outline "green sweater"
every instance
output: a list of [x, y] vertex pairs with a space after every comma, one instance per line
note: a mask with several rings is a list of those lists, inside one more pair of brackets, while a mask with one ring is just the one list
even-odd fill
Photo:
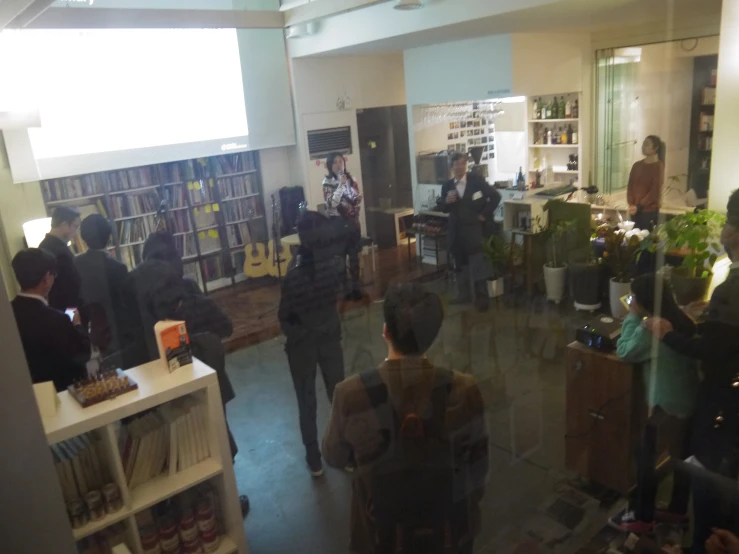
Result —
[[682, 418], [692, 416], [698, 383], [697, 362], [679, 354], [654, 337], [643, 327], [641, 318], [630, 313], [622, 324], [621, 336], [617, 345], [617, 353], [620, 358], [628, 362], [642, 364], [648, 405], [651, 409], [657, 405], [670, 415]]

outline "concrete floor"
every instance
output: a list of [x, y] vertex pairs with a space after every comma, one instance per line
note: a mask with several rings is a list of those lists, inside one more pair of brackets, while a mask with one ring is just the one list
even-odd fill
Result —
[[[565, 389], [563, 359], [564, 345], [572, 339], [575, 322], [581, 319], [565, 306], [554, 306], [539, 298], [508, 297], [486, 314], [449, 307], [443, 328], [428, 357], [437, 364], [476, 375], [486, 401], [490, 440], [490, 475], [482, 507], [484, 531], [476, 543], [476, 552], [505, 552], [511, 548], [511, 537], [565, 481], [564, 450]], [[289, 553], [344, 554], [348, 553], [348, 525], [351, 476], [328, 468], [323, 479], [312, 480], [304, 464], [304, 452], [299, 433], [297, 408], [283, 345], [283, 336], [228, 355], [228, 371], [238, 396], [228, 406], [228, 419], [240, 450], [235, 467], [239, 490], [248, 493], [252, 508], [245, 525], [252, 554]], [[382, 324], [381, 303], [344, 315], [343, 345], [347, 375], [378, 366], [386, 354], [381, 332]], [[319, 378], [319, 431], [325, 427], [330, 407]]]

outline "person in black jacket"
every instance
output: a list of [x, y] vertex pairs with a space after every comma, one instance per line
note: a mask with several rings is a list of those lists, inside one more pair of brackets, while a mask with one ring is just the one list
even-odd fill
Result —
[[336, 269], [335, 255], [344, 255], [344, 235], [332, 225], [328, 218], [316, 212], [307, 212], [298, 224], [298, 232], [301, 242], [297, 264], [289, 270], [283, 281], [278, 316], [282, 330], [286, 337], [285, 349], [297, 398], [301, 435], [306, 451], [306, 461], [312, 476], [317, 477], [323, 476], [323, 469], [317, 431], [316, 367], [319, 365], [330, 401], [335, 387], [344, 377], [344, 365], [341, 341], [341, 324], [337, 309], [337, 295], [340, 284]]
[[80, 276], [80, 294], [84, 319], [90, 323], [90, 337], [92, 342], [101, 352], [104, 357], [118, 351], [129, 342], [129, 322], [127, 316], [129, 311], [124, 304], [123, 290], [128, 271], [126, 265], [112, 258], [105, 250], [112, 233], [112, 226], [106, 218], [99, 214], [91, 214], [83, 220], [80, 229], [82, 240], [88, 245], [88, 250], [74, 259], [75, 266]]
[[693, 553], [703, 553], [713, 528], [720, 528], [739, 533], [739, 496], [736, 483], [739, 476], [739, 339], [739, 233], [739, 191], [734, 191], [729, 200], [726, 224], [721, 234], [721, 242], [732, 262], [728, 278], [714, 290], [702, 323], [698, 324], [694, 338], [689, 338], [673, 329], [669, 322], [659, 318], [647, 320], [644, 325], [650, 332], [677, 352], [701, 360], [704, 379], [699, 388], [694, 416], [692, 450], [700, 469], [698, 477], [693, 480], [694, 514], [695, 512]]
[[80, 213], [69, 207], [61, 206], [54, 209], [51, 221], [51, 230], [38, 246], [55, 256], [57, 264], [57, 275], [55, 284], [49, 295], [49, 305], [53, 308], [63, 311], [69, 308], [78, 308], [82, 305], [79, 297], [80, 289], [80, 277], [74, 263], [74, 255], [67, 245], [76, 235], [81, 225]]
[[488, 307], [488, 299], [485, 281], [491, 276], [492, 269], [488, 267], [482, 252], [483, 240], [491, 234], [495, 227], [493, 214], [501, 199], [500, 194], [478, 175], [467, 172], [467, 154], [457, 153], [452, 156], [453, 178], [443, 185], [439, 202], [439, 209], [450, 214], [447, 234], [448, 246], [458, 272], [458, 296], [452, 303], [466, 303], [471, 300], [470, 283], [474, 292], [478, 309], [484, 312]]
[[62, 391], [75, 381], [86, 376], [86, 363], [90, 356], [90, 343], [80, 324], [79, 314], [75, 313], [73, 321], [64, 313], [49, 307], [47, 298], [55, 283], [57, 265], [54, 256], [44, 250], [32, 248], [21, 251], [12, 260], [13, 271], [22, 290], [11, 303], [33, 383], [53, 381], [57, 391]]

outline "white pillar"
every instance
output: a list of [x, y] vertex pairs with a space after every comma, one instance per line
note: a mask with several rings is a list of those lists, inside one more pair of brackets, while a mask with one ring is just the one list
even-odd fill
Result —
[[728, 198], [732, 191], [739, 188], [739, 166], [737, 162], [737, 153], [739, 149], [739, 0], [724, 0], [722, 10], [718, 71], [717, 91], [709, 199], [709, 208], [725, 212]]

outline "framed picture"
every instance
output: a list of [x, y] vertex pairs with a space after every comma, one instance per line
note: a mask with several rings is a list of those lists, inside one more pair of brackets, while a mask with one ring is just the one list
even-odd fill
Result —
[[448, 140], [453, 140], [453, 133], [449, 133], [448, 136]]
[[488, 137], [486, 136], [484, 136], [481, 138], [482, 144], [487, 144], [488, 140]]
[[486, 118], [481, 118], [481, 124], [482, 126], [486, 126], [487, 124], [487, 122]]
[[481, 139], [478, 138], [477, 140], [476, 138], [474, 144], [477, 145], [481, 145]]
[[464, 138], [466, 135], [466, 131], [460, 131], [460, 138]]
[[469, 139], [468, 142], [469, 145], [474, 145], [474, 139]]
[[481, 123], [479, 119], [477, 119], [473, 121], [473, 126], [476, 127], [480, 127], [481, 125]]
[[490, 147], [486, 145], [483, 150], [484, 152], [488, 152], [489, 148]]
[[468, 120], [467, 122], [467, 126], [468, 128], [472, 128], [474, 125], [474, 121], [472, 120]]
[[467, 123], [466, 121], [463, 121], [459, 122], [460, 127], [464, 129], [465, 128], [467, 127]]
[[453, 138], [456, 139], [454, 140], [459, 139], [459, 132], [455, 132], [454, 134], [453, 132]]
[[483, 154], [482, 159], [481, 157], [482, 161], [486, 161], [488, 160], [488, 156], [487, 154]]
[[450, 131], [452, 129], [454, 129], [454, 123], [452, 122], [449, 123], [449, 127]]
[[473, 111], [472, 113], [472, 117], [473, 119], [477, 119], [479, 116], [479, 112], [477, 111]]
[[458, 143], [456, 146], [457, 151], [460, 152], [465, 152], [467, 148], [467, 145], [464, 143]]
[[489, 129], [489, 133], [492, 134], [494, 134], [495, 129], [492, 125]]

